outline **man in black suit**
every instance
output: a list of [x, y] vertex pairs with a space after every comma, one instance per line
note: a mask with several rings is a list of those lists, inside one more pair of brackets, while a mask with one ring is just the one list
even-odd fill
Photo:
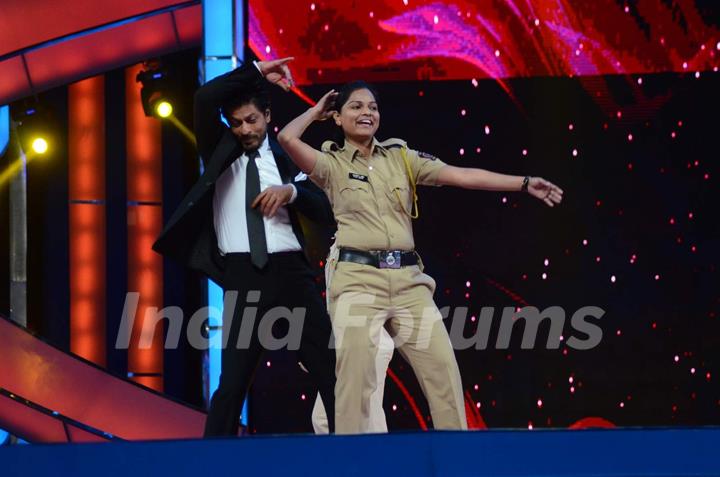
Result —
[[[306, 309], [298, 353], [300, 360], [309, 372], [322, 397], [328, 416], [334, 416], [335, 356], [329, 345], [331, 331], [330, 322], [303, 249], [304, 239], [296, 212], [312, 220], [328, 224], [335, 223], [325, 193], [307, 180], [300, 180], [299, 171], [276, 142], [268, 137], [267, 128], [271, 116], [266, 80], [288, 90], [292, 82], [286, 59], [250, 63], [206, 83], [195, 94], [194, 125], [198, 148], [205, 170], [173, 215], [153, 247], [158, 252], [202, 272], [228, 291], [238, 291], [237, 301], [230, 327], [223, 326], [228, 339], [222, 353], [220, 385], [212, 398], [204, 436], [237, 435], [242, 404], [263, 350], [257, 328], [267, 310], [277, 306]], [[248, 307], [257, 307], [257, 312], [248, 346], [240, 334], [247, 299]], [[229, 128], [220, 120], [221, 113], [229, 123]]]

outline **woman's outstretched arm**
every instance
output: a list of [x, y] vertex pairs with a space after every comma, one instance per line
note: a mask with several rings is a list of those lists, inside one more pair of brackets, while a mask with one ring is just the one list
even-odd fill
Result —
[[540, 177], [527, 177], [527, 184], [526, 177], [501, 174], [478, 168], [464, 168], [447, 165], [440, 170], [437, 180], [437, 185], [448, 185], [468, 189], [475, 189], [493, 191], [520, 191], [525, 190], [531, 195], [545, 202], [548, 206], [552, 207], [562, 201], [563, 190], [554, 184]]
[[309, 174], [313, 171], [317, 158], [318, 151], [300, 139], [302, 135], [309, 125], [315, 121], [326, 119], [330, 115], [329, 110], [337, 93], [333, 89], [323, 96], [317, 104], [309, 109], [286, 125], [279, 133], [277, 137], [278, 141], [282, 147], [288, 154], [293, 161], [304, 173]]

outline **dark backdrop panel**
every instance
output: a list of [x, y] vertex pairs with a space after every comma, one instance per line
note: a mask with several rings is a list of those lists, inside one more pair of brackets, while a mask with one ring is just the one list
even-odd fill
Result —
[[65, 348], [69, 348], [69, 295], [68, 188], [67, 115], [67, 88], [58, 88], [40, 95], [39, 102], [48, 109], [50, 130], [54, 130], [56, 141], [47, 155], [30, 160], [27, 169], [27, 230], [28, 268], [27, 311], [29, 328]]
[[[378, 138], [399, 137], [451, 164], [515, 174], [543, 175], [565, 189], [565, 202], [554, 210], [522, 194], [478, 192], [444, 188], [420, 188], [420, 217], [415, 223], [417, 248], [438, 285], [435, 297], [438, 306], [469, 307], [468, 317], [478, 316], [482, 307], [495, 307], [488, 349], [457, 352], [465, 389], [489, 427], [568, 426], [585, 417], [602, 417], [620, 426], [717, 424], [720, 420], [720, 388], [717, 384], [720, 283], [717, 272], [720, 232], [717, 221], [718, 171], [715, 135], [719, 124], [714, 109], [719, 100], [717, 75], [700, 76], [647, 75], [638, 91], [636, 78], [622, 77], [521, 79], [509, 82], [513, 99], [494, 82], [387, 83], [379, 85], [382, 117]], [[549, 325], [541, 326], [534, 350], [521, 350], [522, 328], [516, 327], [509, 350], [495, 347], [503, 307], [526, 304], [542, 309], [560, 305], [567, 314], [560, 349], [545, 349]], [[260, 369], [257, 380], [265, 385], [261, 406], [275, 410], [290, 406], [298, 412], [298, 430], [306, 428], [313, 399], [302, 399], [310, 390], [293, 360], [289, 360], [285, 376], [275, 362]], [[573, 312], [592, 304], [606, 311], [600, 320], [590, 320], [603, 330], [600, 345], [588, 351], [578, 351], [566, 345], [568, 337], [587, 338], [569, 323]], [[399, 389], [388, 379], [385, 405], [390, 428], [418, 428], [417, 420]], [[280, 126], [307, 107], [295, 98], [278, 92], [274, 97], [274, 122]], [[427, 417], [427, 408], [411, 370], [397, 355], [392, 365]], [[328, 125], [313, 125], [306, 137], [315, 147], [333, 133]], [[464, 336], [475, 334], [478, 321], [467, 320]], [[309, 88], [310, 96], [316, 98], [333, 86]]]

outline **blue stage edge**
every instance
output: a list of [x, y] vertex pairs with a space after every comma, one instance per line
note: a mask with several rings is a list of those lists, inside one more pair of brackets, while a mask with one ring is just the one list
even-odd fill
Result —
[[232, 439], [44, 445], [0, 447], [0, 463], [2, 475], [31, 477], [44, 475], [101, 476], [156, 475], [227, 475], [336, 477], [340, 475], [375, 476], [411, 475], [416, 477], [427, 476], [720, 476], [720, 428], [673, 429], [555, 430], [398, 433], [383, 435], [343, 436], [265, 436]]

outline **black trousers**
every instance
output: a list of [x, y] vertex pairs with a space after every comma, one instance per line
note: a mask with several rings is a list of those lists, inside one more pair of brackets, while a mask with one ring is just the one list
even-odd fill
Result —
[[[226, 254], [226, 292], [233, 290], [238, 292], [237, 301], [230, 328], [223, 324], [223, 333], [227, 333], [227, 344], [222, 351], [221, 374], [218, 388], [212, 397], [204, 434], [206, 436], [237, 435], [242, 405], [264, 350], [263, 344], [269, 342], [258, 335], [259, 327], [268, 311], [276, 307], [305, 308], [298, 357], [308, 371], [322, 398], [329, 421], [330, 431], [334, 430], [335, 351], [330, 348], [331, 326], [325, 304], [321, 297], [310, 268], [302, 252], [283, 252], [270, 254], [268, 264], [260, 271], [250, 263], [249, 253]], [[243, 318], [250, 320], [250, 314], [244, 313], [247, 307], [257, 307], [251, 336], [248, 332], [249, 324], [242, 325]], [[238, 340], [242, 328], [243, 335], [238, 347]], [[242, 338], [249, 336], [245, 344]], [[259, 291], [259, 302], [257, 295], [254, 291]], [[248, 292], [252, 293], [248, 302]]]

